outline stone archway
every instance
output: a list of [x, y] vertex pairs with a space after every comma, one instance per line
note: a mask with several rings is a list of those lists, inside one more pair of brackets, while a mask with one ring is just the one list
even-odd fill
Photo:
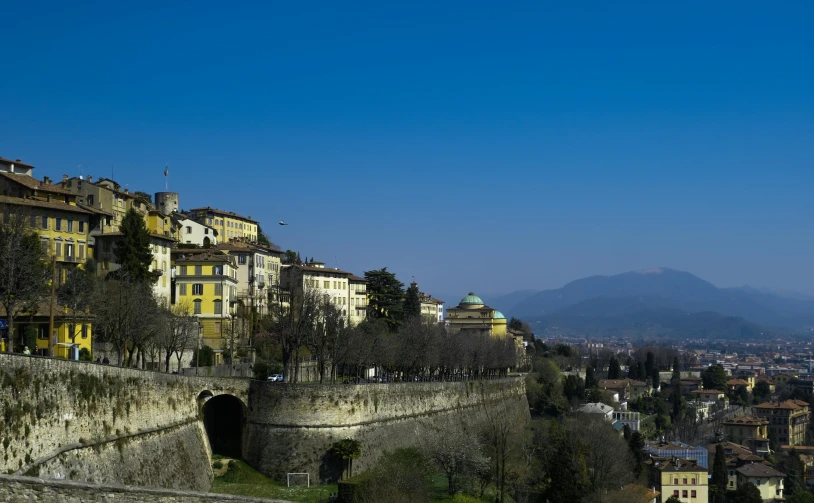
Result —
[[246, 416], [245, 406], [240, 399], [232, 395], [226, 394], [214, 396], [203, 396], [206, 392], [199, 394], [199, 404], [201, 404], [201, 415], [213, 454], [219, 454], [227, 457], [238, 458], [243, 458], [243, 439]]

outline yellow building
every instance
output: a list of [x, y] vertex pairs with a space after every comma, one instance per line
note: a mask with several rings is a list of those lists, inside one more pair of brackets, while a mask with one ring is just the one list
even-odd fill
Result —
[[737, 468], [737, 479], [739, 487], [748, 483], [754, 484], [760, 492], [763, 501], [783, 501], [784, 481], [785, 474], [778, 471], [772, 467], [766, 464], [758, 462], [753, 462]]
[[216, 351], [216, 364], [222, 361], [220, 354], [226, 348], [234, 328], [232, 324], [232, 310], [237, 299], [236, 291], [237, 283], [237, 265], [234, 258], [220, 251], [214, 250], [173, 250], [173, 287], [172, 304], [186, 306], [190, 313], [197, 317], [202, 327], [202, 342]]
[[736, 444], [747, 446], [759, 455], [768, 454], [769, 449], [768, 430], [769, 420], [763, 417], [743, 416], [738, 416], [722, 422], [725, 434], [728, 440]]
[[806, 432], [810, 418], [809, 403], [799, 400], [787, 400], [782, 402], [766, 402], [754, 407], [754, 415], [769, 420], [768, 432], [770, 437], [774, 439], [779, 445], [805, 445]]
[[209, 207], [204, 208], [191, 209], [188, 214], [194, 220], [217, 230], [221, 242], [227, 243], [233, 239], [251, 242], [257, 242], [259, 224], [250, 217], [245, 217], [232, 212], [228, 212]]
[[505, 337], [507, 333], [507, 321], [504, 315], [498, 311], [485, 305], [483, 301], [476, 295], [471, 292], [462, 299], [458, 306], [448, 308], [445, 323], [450, 330], [457, 331], [457, 330], [474, 333], [483, 333], [495, 337]]
[[683, 503], [708, 503], [708, 473], [707, 469], [699, 465], [694, 461], [675, 458], [660, 460], [654, 460], [650, 468], [650, 482], [661, 495], [663, 502], [673, 495]]

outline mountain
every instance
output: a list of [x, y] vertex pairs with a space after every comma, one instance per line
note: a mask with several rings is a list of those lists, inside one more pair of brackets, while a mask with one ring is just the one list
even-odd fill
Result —
[[670, 303], [667, 299], [644, 299], [640, 297], [623, 297], [621, 298], [599, 298], [586, 300], [552, 314], [531, 320], [536, 330], [545, 329], [575, 331], [585, 335], [598, 337], [619, 336], [653, 338], [663, 337], [678, 338], [749, 339], [759, 338], [770, 330], [740, 318], [707, 311], [693, 313], [663, 306]]
[[540, 292], [537, 290], [519, 290], [507, 294], [497, 295], [485, 295], [481, 297], [488, 305], [507, 315], [513, 311], [516, 306], [532, 296]]
[[[609, 276], [593, 276], [574, 281], [559, 289], [542, 291], [523, 300], [510, 309], [508, 314], [528, 320], [541, 320], [545, 317], [560, 313], [572, 319], [577, 313], [564, 310], [591, 300], [577, 309], [581, 316], [610, 317], [623, 315], [629, 318], [633, 312], [664, 309], [691, 314], [709, 312], [767, 326], [796, 328], [814, 325], [814, 301], [779, 295], [773, 292], [749, 288], [719, 288], [704, 280], [687, 272], [661, 267]], [[607, 299], [623, 299], [618, 302], [611, 302]]]

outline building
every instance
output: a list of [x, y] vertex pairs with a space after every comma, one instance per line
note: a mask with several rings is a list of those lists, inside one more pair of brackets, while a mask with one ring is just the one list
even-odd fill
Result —
[[[168, 306], [171, 302], [172, 290], [172, 283], [170, 275], [172, 261], [171, 250], [176, 241], [171, 237], [150, 233], [150, 248], [153, 255], [153, 260], [149, 268], [155, 278], [153, 286], [156, 297], [163, 300]], [[97, 274], [104, 276], [121, 268], [116, 262], [115, 253], [115, 244], [117, 239], [123, 235], [120, 231], [97, 235], [95, 247]]]
[[661, 494], [663, 501], [672, 496], [677, 498], [684, 503], [706, 503], [708, 499], [708, 472], [706, 468], [701, 466], [694, 461], [674, 457], [662, 459], [653, 458], [649, 466], [649, 477], [651, 485]]
[[704, 389], [697, 389], [690, 392], [691, 399], [704, 402], [714, 402], [724, 409], [730, 405], [726, 394], [722, 391], [712, 389], [708, 390]]
[[709, 468], [708, 457], [708, 452], [704, 446], [694, 446], [675, 441], [671, 442], [657, 441], [646, 441], [645, 448], [645, 452], [649, 453], [653, 457], [665, 459], [672, 458], [679, 458], [697, 463], [700, 467]]
[[180, 215], [175, 215], [172, 217], [175, 221], [177, 226], [177, 231], [176, 238], [180, 244], [189, 245], [194, 245], [205, 248], [219, 244], [218, 235], [218, 231], [211, 227]]
[[215, 350], [216, 364], [224, 362], [222, 352], [232, 345], [238, 347], [247, 343], [235, 335], [235, 327], [232, 313], [237, 299], [237, 264], [234, 258], [219, 250], [204, 250], [194, 253], [187, 250], [173, 250], [173, 304], [182, 306], [199, 319], [201, 327], [202, 343]]
[[504, 337], [507, 333], [507, 321], [504, 315], [498, 311], [488, 306], [474, 293], [470, 293], [462, 299], [458, 306], [448, 308], [445, 322], [449, 330], [471, 333], [480, 333], [489, 335], [493, 337]]
[[792, 446], [805, 444], [806, 432], [810, 418], [810, 411], [808, 403], [800, 400], [787, 400], [783, 402], [767, 402], [753, 407], [754, 415], [768, 420], [768, 436], [779, 445], [788, 445]]
[[750, 483], [754, 484], [758, 489], [764, 502], [782, 501], [784, 488], [783, 483], [785, 475], [767, 464], [761, 463], [748, 463], [736, 469], [738, 487]]
[[33, 177], [33, 172], [34, 166], [23, 162], [19, 159], [13, 160], [7, 159], [0, 157], [0, 172], [25, 175]]
[[283, 289], [292, 293], [299, 292], [314, 292], [322, 297], [328, 302], [336, 306], [342, 315], [348, 317], [348, 310], [350, 309], [351, 273], [337, 268], [326, 268], [324, 263], [312, 260], [308, 264], [298, 265], [286, 265], [281, 268], [281, 284]]
[[258, 222], [251, 219], [251, 217], [245, 217], [233, 212], [229, 212], [209, 207], [193, 209], [188, 212], [189, 218], [208, 226], [218, 231], [218, 235], [222, 242], [228, 242], [232, 240], [240, 240], [250, 242], [257, 242], [258, 238], [259, 226]]
[[680, 381], [681, 394], [684, 396], [688, 396], [691, 392], [702, 388], [702, 378], [686, 378], [682, 377]]
[[79, 204], [95, 209], [110, 215], [109, 232], [118, 232], [122, 219], [130, 208], [135, 208], [143, 214], [149, 209], [149, 202], [138, 197], [127, 189], [121, 190], [120, 184], [111, 179], [100, 178], [97, 182], [93, 182], [93, 176], [84, 177], [80, 176], [71, 178], [64, 174], [61, 187], [75, 195]]
[[368, 302], [367, 291], [367, 279], [352, 274], [348, 276], [349, 292], [349, 321], [352, 326], [356, 326], [366, 319]]
[[[36, 342], [34, 347], [29, 347], [32, 354], [47, 356], [52, 355], [59, 358], [72, 358], [71, 347], [75, 348], [76, 354], [82, 350], [92, 351], [93, 323], [93, 315], [86, 313], [73, 313], [66, 306], [54, 305], [54, 323], [50, 341], [49, 341], [50, 307], [49, 302], [41, 302], [35, 313], [28, 313], [15, 319], [15, 332], [19, 335], [15, 341], [15, 351], [21, 351], [26, 343], [20, 336], [25, 333], [28, 326], [33, 327], [36, 332]], [[0, 304], [0, 319], [5, 321], [6, 315], [4, 308]], [[53, 353], [49, 353], [49, 344], [53, 349]], [[4, 338], [8, 336], [4, 334]]]
[[653, 488], [649, 488], [636, 484], [628, 484], [619, 490], [618, 495], [623, 496], [625, 501], [632, 503], [658, 503], [660, 493]]
[[639, 412], [619, 411], [615, 411], [612, 415], [612, 419], [614, 423], [619, 422], [623, 424], [628, 426], [632, 431], [640, 431], [641, 419]]
[[444, 319], [444, 301], [435, 298], [423, 292], [419, 292], [419, 298], [421, 309], [421, 315], [422, 319], [432, 323], [443, 323]]
[[745, 387], [748, 392], [752, 392], [755, 384], [755, 376], [745, 376], [745, 378], [730, 379], [727, 383], [730, 392], [734, 392], [740, 387]]
[[758, 455], [765, 455], [769, 454], [768, 427], [769, 421], [763, 417], [746, 416], [739, 416], [721, 422], [727, 439], [733, 443], [746, 446]]
[[233, 257], [237, 265], [237, 300], [251, 316], [250, 327], [254, 327], [254, 320], [269, 314], [271, 294], [280, 283], [280, 276], [282, 252], [278, 250], [256, 244], [240, 241], [230, 241], [232, 242], [219, 244], [215, 248]]
[[580, 407], [575, 411], [578, 413], [596, 415], [600, 416], [604, 419], [608, 421], [612, 421], [614, 409], [611, 407], [601, 402], [597, 402], [595, 403], [588, 403]]

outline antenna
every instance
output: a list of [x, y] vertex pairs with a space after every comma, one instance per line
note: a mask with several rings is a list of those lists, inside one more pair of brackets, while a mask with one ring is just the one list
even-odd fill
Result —
[[82, 165], [78, 165], [79, 175], [80, 179], [82, 179]]

